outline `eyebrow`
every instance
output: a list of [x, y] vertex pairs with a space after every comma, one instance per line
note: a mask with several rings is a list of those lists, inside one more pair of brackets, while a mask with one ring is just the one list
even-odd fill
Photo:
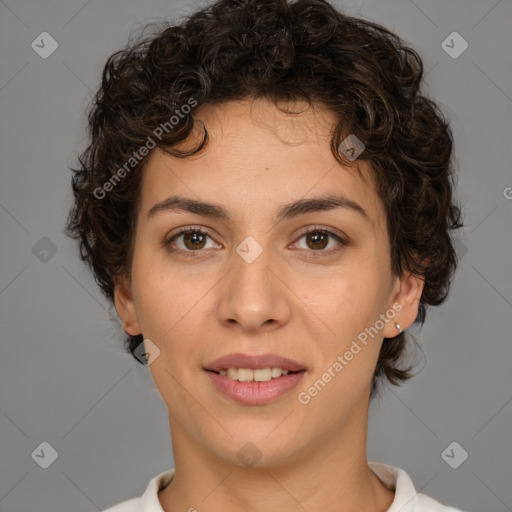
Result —
[[[331, 210], [337, 208], [342, 208], [354, 211], [370, 222], [372, 222], [366, 211], [356, 202], [342, 195], [329, 195], [315, 198], [301, 199], [291, 203], [286, 204], [280, 207], [275, 218], [276, 222], [286, 219], [291, 219], [304, 214], [314, 212]], [[215, 218], [228, 222], [232, 220], [228, 211], [220, 205], [196, 200], [179, 196], [171, 196], [154, 205], [148, 212], [148, 218], [154, 217], [157, 213], [177, 211], [177, 210], [184, 211], [208, 217]]]

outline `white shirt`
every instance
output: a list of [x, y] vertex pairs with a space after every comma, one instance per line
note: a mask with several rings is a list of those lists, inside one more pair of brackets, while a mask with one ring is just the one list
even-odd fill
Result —
[[[410, 477], [404, 470], [385, 464], [372, 461], [368, 461], [369, 467], [388, 488], [395, 491], [395, 497], [387, 512], [464, 512], [459, 509], [446, 506], [430, 497], [417, 492]], [[158, 491], [169, 484], [174, 476], [174, 468], [156, 475], [150, 482], [142, 496], [124, 501], [102, 512], [164, 512], [158, 498]]]

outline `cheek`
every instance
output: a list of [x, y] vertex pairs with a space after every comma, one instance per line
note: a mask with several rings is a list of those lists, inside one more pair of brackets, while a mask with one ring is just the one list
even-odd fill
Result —
[[197, 337], [197, 331], [194, 331], [194, 318], [202, 314], [204, 304], [201, 303], [201, 298], [205, 293], [201, 287], [193, 290], [179, 282], [174, 282], [168, 286], [160, 280], [152, 289], [151, 283], [145, 282], [143, 291], [138, 296], [137, 310], [141, 325], [145, 329], [144, 335], [157, 340], [164, 345], [169, 345], [172, 339], [178, 338], [182, 340]]
[[134, 256], [132, 274], [134, 297], [141, 327], [145, 335], [161, 339], [174, 330], [180, 319], [185, 318], [196, 306], [202, 295], [204, 295], [205, 279], [197, 278], [187, 274], [186, 269], [174, 264], [161, 249], [153, 249], [160, 251], [156, 256], [153, 251], [140, 249]]
[[[383, 290], [385, 286], [383, 273], [380, 273], [378, 267], [364, 265], [354, 262], [354, 266], [349, 266], [325, 283], [313, 293], [310, 289], [302, 294], [305, 303], [311, 311], [315, 312], [321, 320], [323, 336], [318, 339], [319, 348], [322, 352], [321, 361], [315, 372], [317, 378], [331, 369], [338, 377], [332, 379], [331, 392], [325, 394], [326, 401], [338, 393], [347, 394], [347, 385], [356, 395], [366, 389], [371, 380], [380, 349], [381, 335], [370, 329], [375, 323], [385, 307]], [[340, 363], [338, 356], [343, 358]]]
[[157, 264], [153, 265], [134, 267], [133, 278], [137, 314], [143, 335], [157, 345], [161, 356], [150, 367], [156, 383], [161, 377], [165, 381], [170, 377], [166, 372], [162, 373], [164, 365], [173, 375], [178, 376], [184, 372], [183, 361], [198, 362], [198, 348], [204, 341], [205, 333], [211, 332], [212, 320], [215, 314], [209, 293], [219, 279], [209, 279], [203, 275], [192, 275], [178, 268], [178, 272]]
[[349, 333], [355, 328], [359, 327], [372, 318], [380, 309], [383, 298], [382, 294], [383, 278], [375, 268], [354, 263], [354, 265], [348, 265], [326, 279], [324, 275], [321, 279], [310, 276], [302, 282], [303, 291], [300, 295], [304, 303], [338, 334]]

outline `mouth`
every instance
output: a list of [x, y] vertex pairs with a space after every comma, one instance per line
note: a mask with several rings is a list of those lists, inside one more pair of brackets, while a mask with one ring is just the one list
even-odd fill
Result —
[[297, 361], [271, 353], [251, 355], [240, 353], [233, 353], [221, 357], [209, 363], [203, 369], [218, 392], [223, 396], [244, 405], [262, 405], [274, 402], [288, 394], [303, 378], [307, 371], [306, 367]]

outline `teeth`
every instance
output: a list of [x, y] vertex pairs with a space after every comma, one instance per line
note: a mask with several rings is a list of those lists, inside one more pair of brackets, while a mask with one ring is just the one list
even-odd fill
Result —
[[272, 379], [272, 372], [271, 368], [265, 368], [261, 369], [257, 369], [253, 370], [253, 377], [254, 381], [261, 382], [267, 381]]
[[220, 370], [220, 375], [226, 376], [231, 379], [243, 382], [252, 382], [250, 381], [263, 382], [268, 381], [274, 378], [278, 378], [282, 375], [287, 375], [290, 371], [276, 367], [268, 367], [254, 370], [242, 368], [230, 368], [226, 370]]
[[227, 370], [227, 376], [232, 379], [235, 380], [237, 380], [238, 370], [236, 369], [231, 368]]
[[281, 370], [281, 369], [277, 367], [273, 367], [272, 369], [271, 367], [271, 376], [272, 378], [276, 378], [280, 376], [280, 375], [284, 373], [286, 375], [288, 372], [288, 370]]
[[237, 370], [236, 369], [232, 369], [237, 372], [237, 380], [244, 382], [248, 382], [254, 380], [255, 380], [254, 375], [254, 371], [250, 369], [245, 369], [241, 368]]

